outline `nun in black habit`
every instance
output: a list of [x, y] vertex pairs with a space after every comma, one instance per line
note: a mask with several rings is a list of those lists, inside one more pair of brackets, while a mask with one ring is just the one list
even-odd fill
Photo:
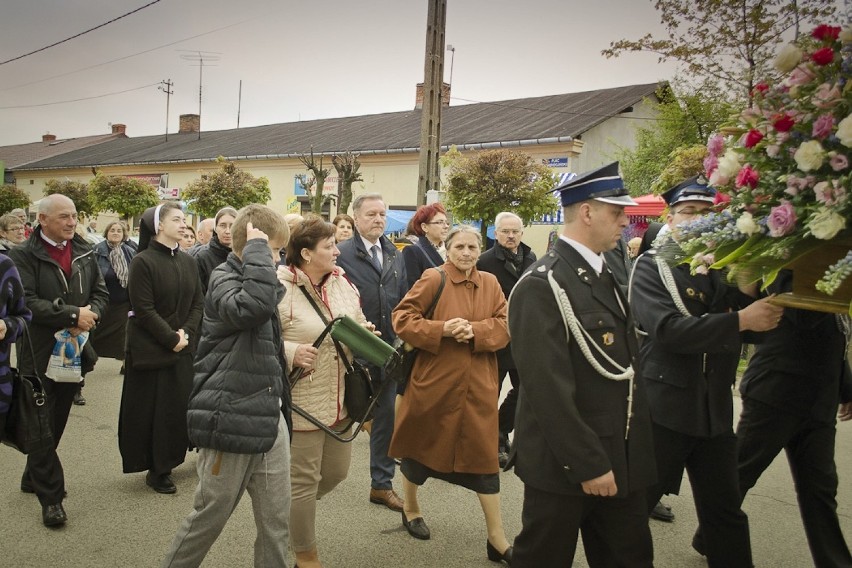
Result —
[[189, 443], [186, 424], [187, 404], [193, 380], [193, 361], [202, 314], [203, 298], [195, 260], [180, 250], [179, 244], [186, 226], [183, 212], [176, 203], [165, 203], [144, 212], [141, 221], [138, 253], [131, 264], [128, 279], [128, 292], [132, 310], [127, 327], [127, 341], [126, 366], [119, 419], [119, 445], [125, 473], [147, 471], [146, 484], [159, 493], [174, 493], [176, 488], [170, 476], [172, 469], [184, 462]]

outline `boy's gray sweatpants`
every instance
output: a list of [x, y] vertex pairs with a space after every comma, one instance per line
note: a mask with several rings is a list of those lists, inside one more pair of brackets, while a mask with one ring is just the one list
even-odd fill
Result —
[[290, 485], [290, 444], [286, 423], [283, 417], [279, 421], [278, 436], [272, 448], [266, 454], [236, 454], [201, 448], [197, 460], [198, 485], [194, 497], [194, 510], [183, 521], [162, 564], [162, 568], [198, 567], [219, 535], [246, 490], [251, 498], [257, 531], [254, 549], [254, 567], [287, 567], [287, 550], [289, 537]]

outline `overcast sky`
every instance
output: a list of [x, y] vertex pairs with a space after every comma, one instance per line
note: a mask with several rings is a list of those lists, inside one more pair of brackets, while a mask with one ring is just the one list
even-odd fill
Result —
[[[144, 10], [58, 46], [0, 66], [0, 145], [40, 141], [45, 132], [64, 138], [109, 133], [109, 123], [126, 123], [129, 137], [163, 133], [166, 127], [166, 97], [155, 84], [170, 78], [174, 84], [169, 113], [169, 132], [177, 132], [179, 114], [198, 112], [199, 67], [184, 57], [188, 50], [215, 53], [203, 70], [202, 131], [237, 127], [239, 83], [242, 79], [241, 127], [306, 120], [409, 110], [414, 106], [415, 84], [422, 81], [428, 0], [326, 0], [322, 1], [270, 0], [162, 0]], [[672, 79], [674, 65], [660, 65], [652, 54], [629, 54], [608, 61], [599, 54], [612, 40], [637, 38], [649, 32], [662, 36], [662, 28], [651, 0], [448, 0], [446, 43], [455, 46], [451, 105], [575, 92]], [[17, 0], [4, 3], [0, 29], [0, 62], [49, 45], [147, 4], [150, 0]], [[447, 52], [445, 80], [449, 80], [451, 54]], [[76, 102], [35, 106], [90, 97], [98, 98]]]

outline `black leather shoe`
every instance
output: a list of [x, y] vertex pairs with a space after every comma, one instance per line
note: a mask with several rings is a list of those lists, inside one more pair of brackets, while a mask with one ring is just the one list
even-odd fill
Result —
[[78, 390], [75, 394], [73, 398], [73, 404], [76, 405], [81, 406], [86, 405], [86, 400], [83, 396], [80, 390]]
[[162, 494], [172, 494], [176, 493], [176, 488], [169, 474], [155, 475], [149, 471], [146, 477], [146, 484], [155, 491]]
[[513, 547], [509, 546], [502, 554], [487, 540], [486, 552], [487, 550], [487, 556], [490, 561], [497, 562], [504, 562], [511, 567], [513, 552]]
[[67, 519], [66, 513], [61, 503], [47, 505], [42, 507], [43, 524], [48, 527], [58, 526], [66, 523]]
[[674, 522], [675, 516], [670, 507], [666, 506], [660, 502], [658, 502], [650, 514], [650, 517], [653, 519], [669, 523]]
[[421, 517], [416, 518], [411, 521], [407, 520], [404, 512], [402, 512], [402, 523], [403, 525], [411, 536], [417, 539], [424, 540], [429, 540], [431, 536], [430, 531], [423, 518]]

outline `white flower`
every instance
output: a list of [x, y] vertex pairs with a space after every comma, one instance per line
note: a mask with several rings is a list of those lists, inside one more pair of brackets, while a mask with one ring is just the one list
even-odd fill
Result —
[[803, 54], [799, 48], [792, 44], [787, 44], [780, 50], [773, 63], [774, 67], [780, 72], [785, 73], [792, 71], [798, 65], [802, 58]]
[[816, 238], [824, 240], [832, 239], [838, 233], [845, 228], [846, 219], [831, 208], [823, 207], [816, 213], [811, 218], [807, 225], [812, 235]]
[[842, 144], [847, 147], [852, 147], [852, 113], [838, 123], [836, 135]]
[[[801, 144], [793, 156], [800, 170], [806, 172], [819, 169], [823, 163], [826, 155], [824, 149], [818, 140], [810, 140]], [[852, 124], [850, 124], [850, 130], [852, 130]]]
[[722, 176], [728, 179], [735, 177], [739, 172], [742, 166], [739, 162], [738, 155], [736, 151], [732, 149], [728, 149], [725, 153], [719, 160], [718, 166], [716, 171]]
[[754, 220], [752, 214], [748, 212], [744, 212], [736, 221], [736, 226], [739, 231], [749, 236], [750, 236], [760, 231], [758, 224]]
[[848, 26], [842, 30], [839, 36], [840, 41], [844, 44], [852, 43], [852, 26]]

